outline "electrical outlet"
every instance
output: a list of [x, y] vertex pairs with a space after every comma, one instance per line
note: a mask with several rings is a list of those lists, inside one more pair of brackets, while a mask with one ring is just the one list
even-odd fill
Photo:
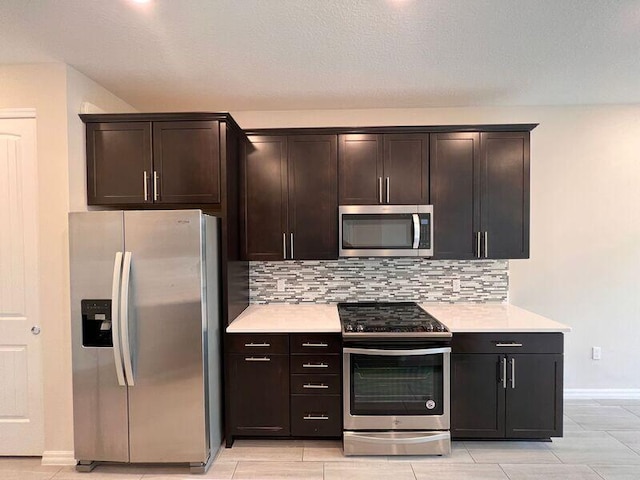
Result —
[[286, 283], [285, 279], [278, 279], [277, 282], [277, 291], [280, 292], [284, 292], [285, 290]]
[[595, 360], [600, 360], [601, 358], [601, 347], [595, 346], [593, 347], [592, 348], [592, 359]]
[[452, 288], [453, 292], [460, 292], [461, 287], [461, 283], [460, 279], [457, 278], [452, 280]]

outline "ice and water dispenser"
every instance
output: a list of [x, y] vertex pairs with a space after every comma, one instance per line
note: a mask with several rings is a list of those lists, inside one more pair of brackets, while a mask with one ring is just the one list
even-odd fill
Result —
[[91, 300], [85, 299], [81, 301], [82, 329], [82, 345], [85, 347], [113, 347], [111, 308], [112, 303], [110, 299], [106, 300]]

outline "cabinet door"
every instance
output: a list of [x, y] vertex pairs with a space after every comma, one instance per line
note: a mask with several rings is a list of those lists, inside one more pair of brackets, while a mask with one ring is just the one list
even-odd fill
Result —
[[338, 258], [337, 231], [337, 137], [333, 135], [302, 135], [288, 137], [288, 192], [289, 232], [293, 237], [289, 236], [290, 257], [303, 260], [334, 259]]
[[391, 204], [408, 204], [415, 205], [428, 204], [429, 200], [429, 134], [386, 134], [384, 138], [383, 171], [384, 202]]
[[182, 121], [178, 122], [153, 122], [153, 152], [154, 174], [153, 190], [155, 203], [187, 203], [191, 204], [204, 203], [220, 203], [221, 190], [220, 185], [220, 157], [219, 130], [217, 121]]
[[285, 249], [289, 242], [289, 238], [283, 238], [287, 232], [287, 140], [285, 136], [255, 136], [250, 138], [246, 148], [241, 171], [241, 197], [244, 203], [242, 207], [244, 218], [244, 248], [247, 260], [283, 260], [288, 253]]
[[451, 436], [459, 438], [496, 438], [504, 436], [505, 428], [505, 392], [502, 381], [503, 373], [502, 355], [490, 354], [452, 354], [451, 359]]
[[382, 135], [366, 134], [345, 134], [338, 137], [339, 145], [338, 164], [339, 194], [339, 205], [345, 205], [376, 204], [383, 203], [383, 146]]
[[509, 370], [506, 394], [506, 437], [511, 438], [547, 438], [553, 436], [562, 436], [563, 380], [563, 356], [559, 354], [518, 354], [507, 356]]
[[481, 200], [481, 230], [486, 233], [486, 240], [483, 245], [484, 255], [488, 258], [529, 258], [529, 132], [491, 132], [481, 134], [481, 181], [482, 185]]
[[230, 384], [230, 401], [228, 407], [230, 409], [231, 433], [235, 436], [249, 435], [254, 436], [288, 436], [290, 432], [289, 389], [289, 355], [277, 355], [231, 354], [230, 359], [230, 376], [227, 380]]
[[467, 259], [476, 258], [479, 254], [476, 233], [480, 227], [479, 182], [480, 178], [478, 169], [480, 137], [478, 133], [438, 133], [431, 135], [430, 146], [430, 166], [431, 202], [434, 207], [434, 257], [442, 259]]
[[115, 123], [88, 123], [86, 128], [87, 144], [87, 177], [88, 205], [142, 204], [151, 202], [150, 178], [152, 174], [151, 143], [151, 123], [143, 122]]

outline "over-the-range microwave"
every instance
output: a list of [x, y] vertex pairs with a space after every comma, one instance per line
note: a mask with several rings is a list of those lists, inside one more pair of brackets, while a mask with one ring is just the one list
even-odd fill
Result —
[[407, 257], [411, 256], [428, 257], [433, 256], [433, 205], [351, 205], [339, 207], [339, 257], [374, 257], [378, 256], [397, 257]]

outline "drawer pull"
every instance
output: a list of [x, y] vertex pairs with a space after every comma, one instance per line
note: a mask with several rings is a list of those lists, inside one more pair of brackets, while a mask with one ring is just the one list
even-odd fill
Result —
[[248, 347], [269, 347], [271, 346], [270, 343], [247, 343], [243, 346]]
[[303, 368], [328, 368], [329, 366], [328, 364], [324, 363], [305, 363], [304, 365], [303, 363]]
[[304, 347], [328, 347], [328, 344], [326, 343], [316, 343], [306, 342], [301, 345]]
[[308, 414], [303, 417], [304, 420], [329, 420], [329, 417], [330, 416], [321, 414], [322, 415], [316, 415]]
[[268, 357], [245, 357], [245, 361], [252, 362], [270, 362], [271, 359]]
[[303, 388], [308, 389], [328, 389], [329, 387], [328, 385], [322, 384], [305, 384], [304, 383]]
[[496, 342], [496, 347], [521, 347], [524, 345], [521, 343], [512, 342], [510, 343], [504, 343], [498, 342], [497, 344]]

